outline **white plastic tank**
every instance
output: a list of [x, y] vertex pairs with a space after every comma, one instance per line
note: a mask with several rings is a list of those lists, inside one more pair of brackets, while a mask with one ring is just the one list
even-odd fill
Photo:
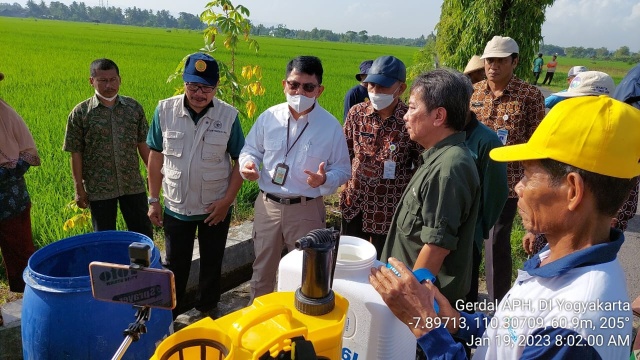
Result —
[[[408, 327], [396, 318], [370, 283], [368, 278], [371, 267], [383, 265], [376, 258], [376, 251], [374, 246], [365, 240], [350, 236], [341, 236], [340, 241], [332, 289], [342, 295], [349, 301], [349, 305], [343, 338], [342, 360], [406, 360], [415, 358], [416, 342], [415, 337]], [[279, 265], [277, 291], [295, 291], [301, 284], [303, 251], [293, 250], [282, 258]]]

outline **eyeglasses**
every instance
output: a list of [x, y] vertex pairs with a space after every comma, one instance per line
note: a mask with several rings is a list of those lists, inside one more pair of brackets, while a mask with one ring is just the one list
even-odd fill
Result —
[[286, 82], [290, 89], [294, 91], [298, 89], [301, 85], [303, 89], [303, 90], [308, 93], [313, 92], [316, 88], [320, 86], [320, 84], [306, 83], [302, 84], [296, 81], [289, 81], [287, 80]]
[[192, 83], [185, 83], [187, 89], [190, 91], [195, 93], [199, 90], [203, 93], [207, 94], [213, 92], [215, 89], [215, 87], [199, 85]]

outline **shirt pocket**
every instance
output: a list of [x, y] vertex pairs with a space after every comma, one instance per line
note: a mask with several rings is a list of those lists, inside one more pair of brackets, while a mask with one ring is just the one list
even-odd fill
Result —
[[305, 144], [296, 161], [298, 164], [302, 164], [303, 170], [309, 170], [313, 172], [317, 172], [320, 163], [326, 160], [327, 153], [321, 146], [318, 142], [309, 141]]
[[398, 217], [398, 227], [405, 236], [412, 237], [416, 236], [419, 237], [422, 226], [421, 211], [421, 204], [413, 197], [409, 195], [405, 196], [401, 205], [403, 209], [403, 213]]
[[204, 137], [204, 143], [202, 149], [202, 160], [217, 163], [221, 162], [226, 151], [227, 139], [226, 137], [219, 134], [212, 133], [214, 134], [206, 134]]
[[169, 156], [182, 157], [183, 150], [184, 146], [184, 140], [183, 140], [185, 133], [177, 131], [170, 131], [172, 130], [163, 132], [163, 155]]
[[265, 164], [273, 164], [278, 163], [284, 160], [284, 139], [279, 139], [277, 140], [265, 140], [263, 145], [264, 149], [263, 162]]
[[181, 178], [182, 171], [175, 169], [165, 169], [164, 172], [163, 190], [165, 198], [171, 201], [178, 203], [182, 203], [183, 201]]
[[202, 191], [201, 195], [203, 204], [208, 205], [214, 201], [219, 199], [223, 197], [225, 192], [228, 185], [228, 178], [229, 174], [224, 171], [213, 171], [203, 173]]

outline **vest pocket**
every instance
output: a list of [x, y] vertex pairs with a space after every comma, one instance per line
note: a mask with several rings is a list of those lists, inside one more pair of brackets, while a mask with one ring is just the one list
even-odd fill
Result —
[[213, 172], [207, 172], [203, 173], [202, 192], [201, 196], [203, 204], [208, 205], [214, 201], [219, 199], [223, 197], [226, 191], [228, 184], [228, 180], [229, 174], [224, 171], [215, 171]]
[[163, 154], [170, 156], [181, 157], [183, 152], [184, 144], [183, 137], [184, 139], [184, 132], [174, 131], [165, 131], [163, 134]]
[[165, 169], [164, 172], [163, 190], [165, 199], [178, 203], [183, 203], [183, 198], [180, 179], [181, 177], [181, 171], [173, 169]]
[[226, 151], [228, 137], [221, 134], [208, 134], [204, 136], [204, 141], [202, 149], [202, 160], [206, 160], [211, 161], [217, 163], [221, 162]]

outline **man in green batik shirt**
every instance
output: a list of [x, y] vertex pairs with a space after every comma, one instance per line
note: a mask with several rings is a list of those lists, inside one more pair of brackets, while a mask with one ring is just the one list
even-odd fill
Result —
[[79, 208], [90, 208], [94, 231], [115, 230], [118, 202], [128, 230], [140, 233], [153, 239], [153, 229], [147, 214], [147, 201], [145, 183], [140, 173], [138, 154], [147, 165], [149, 150], [146, 141], [148, 125], [142, 106], [132, 98], [118, 94], [121, 79], [117, 65], [110, 59], [98, 59], [91, 63], [89, 81], [96, 94], [77, 105], [71, 112], [68, 119], [63, 149], [71, 153], [71, 165], [75, 191], [75, 201]]

